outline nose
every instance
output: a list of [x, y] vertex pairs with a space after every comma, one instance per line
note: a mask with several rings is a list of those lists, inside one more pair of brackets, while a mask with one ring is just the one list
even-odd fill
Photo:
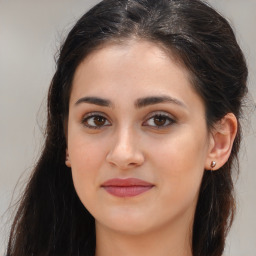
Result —
[[113, 144], [108, 153], [106, 158], [107, 162], [119, 168], [120, 169], [124, 170], [132, 168], [137, 167], [143, 164], [144, 160], [144, 156], [142, 151], [140, 150], [139, 145], [139, 141], [138, 134], [136, 137], [130, 130], [126, 129], [115, 136], [114, 135]]

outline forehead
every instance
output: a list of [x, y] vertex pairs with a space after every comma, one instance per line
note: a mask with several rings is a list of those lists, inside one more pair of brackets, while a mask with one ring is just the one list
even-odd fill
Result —
[[[148, 64], [148, 65], [153, 64], [155, 69], [159, 63], [173, 63], [183, 71], [185, 75], [189, 76], [190, 72], [185, 68], [185, 66], [180, 59], [177, 54], [168, 49], [162, 44], [157, 42], [153, 42], [140, 39], [126, 39], [128, 40], [116, 41], [111, 41], [97, 47], [85, 57], [83, 61], [78, 66], [76, 70], [75, 75], [77, 75], [82, 66], [91, 66], [97, 62], [97, 67], [100, 69], [106, 63], [110, 68], [110, 64], [117, 64], [132, 60], [134, 68], [141, 68], [140, 63], [144, 61], [143, 65]], [[119, 63], [115, 63], [117, 59], [119, 59]]]
[[[81, 78], [87, 76], [89, 79], [96, 71], [98, 75], [106, 74], [110, 78], [112, 74], [118, 72], [122, 74], [126, 71], [130, 78], [139, 73], [147, 75], [148, 77], [159, 74], [159, 77], [162, 72], [156, 72], [168, 68], [175, 69], [175, 72], [182, 73], [183, 78], [189, 79], [190, 76], [188, 71], [174, 55], [160, 44], [142, 40], [134, 40], [130, 39], [130, 40], [119, 42], [113, 42], [105, 44], [93, 51], [88, 55], [84, 59], [77, 68], [74, 75], [73, 84], [78, 83]], [[148, 72], [151, 69], [155, 71], [153, 75]], [[88, 71], [95, 71], [92, 73]]]
[[71, 95], [71, 102], [75, 98], [82, 96], [87, 96], [81, 94], [88, 94], [96, 97], [100, 94], [104, 97], [108, 98], [112, 96], [124, 96], [143, 97], [147, 94], [156, 94], [171, 93], [173, 97], [184, 97], [195, 96], [196, 93], [190, 79], [190, 74], [178, 59], [158, 44], [146, 41], [137, 41], [131, 40], [121, 44], [114, 43], [108, 44], [94, 51], [86, 57], [78, 67], [75, 73]]

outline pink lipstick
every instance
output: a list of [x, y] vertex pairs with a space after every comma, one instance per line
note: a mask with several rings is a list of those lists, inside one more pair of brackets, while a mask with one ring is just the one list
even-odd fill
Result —
[[132, 197], [143, 193], [151, 189], [154, 185], [145, 181], [139, 179], [133, 178], [121, 179], [115, 178], [117, 179], [112, 179], [105, 182], [100, 186], [103, 188], [109, 193], [115, 196], [120, 197]]

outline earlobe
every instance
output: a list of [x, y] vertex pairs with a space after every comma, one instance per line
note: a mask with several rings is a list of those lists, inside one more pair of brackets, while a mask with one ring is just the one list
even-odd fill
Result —
[[66, 149], [66, 156], [65, 163], [67, 167], [71, 167], [71, 165], [69, 157], [68, 149]]
[[205, 167], [206, 170], [213, 170], [211, 171], [217, 170], [220, 168], [227, 162], [231, 152], [234, 140], [236, 136], [237, 132], [237, 120], [234, 114], [232, 113], [227, 113], [221, 120], [216, 123], [211, 134], [211, 136], [209, 146], [209, 151], [208, 156], [206, 160]]

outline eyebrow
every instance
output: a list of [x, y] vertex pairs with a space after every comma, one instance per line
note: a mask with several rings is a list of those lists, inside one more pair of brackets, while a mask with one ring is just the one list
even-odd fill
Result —
[[[135, 101], [135, 106], [136, 108], [140, 108], [156, 104], [165, 103], [172, 103], [178, 105], [182, 107], [187, 108], [185, 104], [179, 100], [175, 98], [168, 96], [163, 95], [165, 96], [151, 96], [143, 98], [140, 98]], [[76, 101], [75, 105], [78, 105], [82, 103], [87, 103], [105, 107], [114, 107], [114, 105], [110, 100], [102, 98], [96, 97], [83, 97]]]
[[97, 97], [84, 97], [82, 98], [81, 98], [77, 101], [76, 101], [75, 105], [78, 105], [82, 103], [88, 103], [101, 106], [106, 107], [113, 107], [113, 105], [110, 100], [105, 99]]
[[146, 107], [147, 106], [162, 103], [171, 103], [176, 104], [183, 107], [187, 108], [185, 104], [179, 100], [175, 98], [168, 96], [152, 96], [150, 97], [140, 98], [135, 101], [135, 107], [138, 108]]

